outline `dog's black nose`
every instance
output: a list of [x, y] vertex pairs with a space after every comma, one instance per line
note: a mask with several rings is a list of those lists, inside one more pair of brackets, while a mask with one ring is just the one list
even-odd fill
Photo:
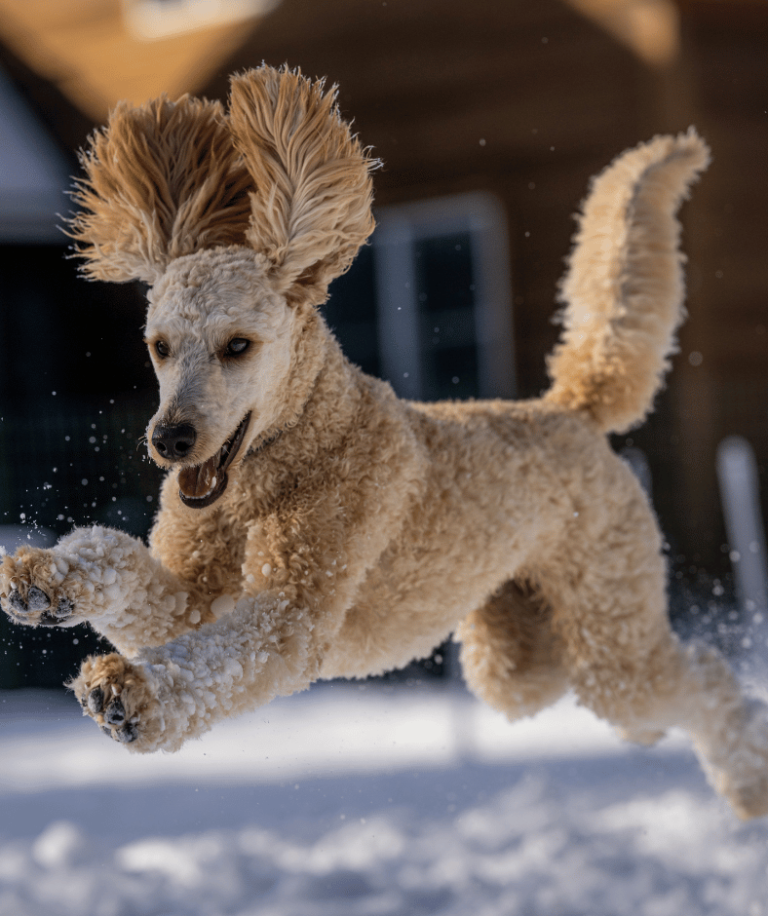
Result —
[[168, 460], [178, 460], [186, 457], [196, 442], [196, 430], [190, 425], [184, 424], [176, 426], [156, 426], [152, 434], [152, 445], [160, 456]]

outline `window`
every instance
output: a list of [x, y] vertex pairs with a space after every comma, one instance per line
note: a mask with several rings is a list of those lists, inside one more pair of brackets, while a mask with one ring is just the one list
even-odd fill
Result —
[[381, 209], [377, 214], [378, 225], [369, 247], [362, 250], [349, 272], [334, 283], [326, 315], [349, 357], [364, 370], [388, 379], [401, 397], [426, 400], [474, 397], [509, 397], [515, 394], [506, 226], [502, 207], [491, 195], [476, 193]]

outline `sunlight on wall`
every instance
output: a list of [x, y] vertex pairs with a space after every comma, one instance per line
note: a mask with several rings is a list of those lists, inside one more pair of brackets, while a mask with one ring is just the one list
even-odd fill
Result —
[[246, 22], [251, 19], [263, 16], [279, 5], [280, 0], [121, 0], [125, 23], [132, 36], [140, 40], [155, 40], [221, 25]]
[[679, 13], [672, 0], [566, 0], [572, 7], [598, 24], [629, 48], [642, 60], [649, 65], [660, 67], [670, 64], [676, 58], [679, 48]]
[[[138, 105], [164, 91], [173, 99], [186, 92], [195, 92], [241, 43], [252, 27], [277, 4], [274, 0], [173, 0], [133, 0], [129, 6], [132, 15], [128, 23], [128, 0], [27, 0], [0, 0], [0, 34], [4, 43], [34, 71], [54, 84], [95, 122], [102, 122], [117, 101], [124, 99]], [[191, 28], [179, 29], [180, 17], [186, 18]], [[160, 6], [168, 8], [163, 15], [155, 16]]]

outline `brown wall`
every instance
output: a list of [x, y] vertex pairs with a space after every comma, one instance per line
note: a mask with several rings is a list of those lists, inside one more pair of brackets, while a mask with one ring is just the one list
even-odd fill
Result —
[[[695, 95], [692, 106], [696, 122], [713, 149], [713, 163], [698, 192], [688, 227], [690, 320], [682, 335], [684, 353], [701, 352], [701, 366], [693, 367], [683, 358], [676, 378], [676, 408], [681, 428], [685, 518], [689, 538], [718, 525], [713, 456], [718, 442], [728, 434], [742, 434], [751, 441], [763, 463], [768, 457], [768, 4], [700, 2], [684, 10], [683, 47]], [[764, 475], [762, 490], [768, 496], [768, 477]], [[763, 500], [764, 514], [768, 511], [768, 500]]]

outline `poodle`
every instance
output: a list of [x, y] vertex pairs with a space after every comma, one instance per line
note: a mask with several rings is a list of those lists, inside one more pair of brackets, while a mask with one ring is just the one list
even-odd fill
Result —
[[18, 624], [67, 627], [87, 620], [118, 651], [86, 659], [71, 686], [87, 714], [132, 752], [172, 751], [221, 720], [306, 688], [317, 679], [367, 677], [427, 655], [452, 633], [460, 643], [464, 675], [471, 691], [511, 719], [536, 713], [568, 691], [631, 740], [651, 744], [673, 725], [687, 730], [711, 782], [744, 818], [768, 813], [768, 715], [765, 705], [743, 696], [727, 664], [713, 648], [681, 644], [668, 623], [662, 538], [647, 499], [631, 469], [610, 450], [605, 434], [628, 429], [645, 418], [667, 369], [684, 296], [677, 209], [709, 156], [696, 132], [655, 139], [623, 154], [592, 182], [561, 288], [563, 335], [549, 362], [552, 385], [539, 400], [417, 403], [397, 399], [390, 386], [350, 365], [319, 312], [332, 280], [346, 270], [372, 231], [372, 158], [339, 114], [334, 91], [296, 71], [265, 66], [233, 76], [228, 112], [216, 101], [159, 98], [137, 108], [121, 103], [81, 156], [85, 174], [72, 192], [80, 207], [68, 225], [88, 278], [149, 284], [146, 342], [159, 383], [159, 407], [146, 430], [150, 457], [167, 472], [149, 546], [125, 533], [99, 526], [75, 529], [50, 550], [24, 547], [2, 559], [0, 590], [4, 611]]

